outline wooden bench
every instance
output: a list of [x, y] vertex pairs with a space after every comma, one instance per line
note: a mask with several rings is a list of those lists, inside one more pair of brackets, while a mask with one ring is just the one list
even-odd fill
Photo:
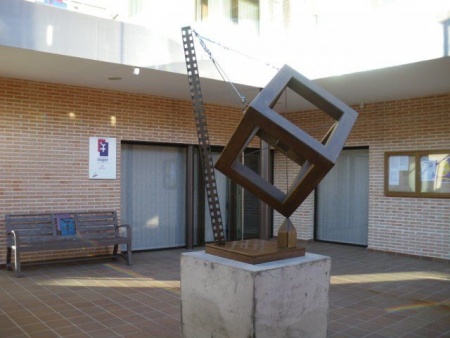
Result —
[[[35, 214], [10, 214], [5, 216], [7, 248], [6, 266], [7, 270], [12, 270], [11, 257], [14, 250], [14, 269], [17, 277], [21, 276], [20, 254], [24, 252], [32, 252], [67, 249], [114, 246], [113, 253], [113, 258], [117, 260], [119, 245], [127, 245], [127, 252], [124, 256], [128, 265], [132, 265], [131, 240], [131, 228], [129, 224], [119, 226], [116, 211], [94, 211], [88, 212]], [[126, 230], [121, 234], [121, 228]]]

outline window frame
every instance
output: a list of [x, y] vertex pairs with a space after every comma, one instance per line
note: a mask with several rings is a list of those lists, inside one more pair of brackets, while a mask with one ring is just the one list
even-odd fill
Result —
[[[260, 31], [260, 15], [261, 11], [260, 0], [227, 0], [229, 4], [229, 12], [226, 17], [229, 21], [231, 23], [235, 25], [240, 25], [239, 13], [242, 9], [242, 5], [241, 1], [243, 2], [245, 1], [251, 3], [257, 7], [256, 12], [257, 19], [256, 23], [257, 25], [256, 29], [256, 33], [259, 37]], [[196, 21], [203, 22], [208, 22], [210, 14], [209, 5], [210, 0], [196, 0]]]
[[[438, 154], [443, 154], [450, 158], [450, 149], [442, 149], [440, 150], [429, 150], [407, 151], [399, 151], [385, 152], [384, 157], [384, 195], [391, 197], [404, 197], [427, 198], [450, 198], [450, 192], [422, 192], [422, 182], [426, 182], [422, 180], [421, 157]], [[414, 191], [397, 191], [389, 190], [390, 175], [392, 168], [390, 168], [390, 158], [393, 157], [404, 157], [403, 156], [414, 157]]]

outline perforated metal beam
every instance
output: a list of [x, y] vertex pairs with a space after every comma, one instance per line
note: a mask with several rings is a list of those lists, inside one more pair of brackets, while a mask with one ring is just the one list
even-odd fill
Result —
[[207, 127], [205, 111], [200, 83], [200, 79], [191, 26], [182, 27], [182, 36], [191, 98], [193, 105], [199, 146], [203, 169], [203, 174], [212, 227], [214, 238], [217, 243], [223, 243], [225, 239], [224, 235], [222, 219], [216, 182], [214, 169], [214, 165], [210, 149], [209, 135]]

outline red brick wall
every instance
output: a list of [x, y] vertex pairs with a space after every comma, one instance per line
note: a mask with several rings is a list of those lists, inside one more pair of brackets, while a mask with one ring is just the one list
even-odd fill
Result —
[[[89, 209], [114, 209], [120, 212], [120, 147], [118, 147], [117, 180], [88, 180], [88, 144], [90, 136], [116, 137], [118, 146], [122, 140], [191, 144], [197, 143], [191, 103], [187, 101], [85, 88], [0, 78], [0, 240], [4, 243], [4, 213], [84, 210]], [[450, 148], [450, 94], [407, 100], [366, 104], [364, 108], [354, 107], [360, 115], [346, 146], [369, 146], [370, 193], [369, 200], [369, 248], [418, 255], [450, 259], [450, 199], [386, 198], [383, 193], [383, 157], [385, 151], [440, 149]], [[222, 145], [226, 143], [242, 115], [239, 108], [208, 106], [207, 110], [211, 144]], [[311, 195], [293, 216], [292, 221], [297, 227], [299, 238], [313, 239], [314, 199]], [[327, 129], [323, 124], [323, 115], [316, 112], [290, 113], [287, 118], [319, 138]], [[285, 181], [284, 158], [278, 155], [275, 166], [275, 183], [282, 185]], [[3, 243], [0, 247], [0, 264], [5, 261]], [[275, 216], [275, 230], [280, 223], [280, 217]], [[111, 125], [111, 115], [116, 117], [116, 126]], [[289, 178], [297, 171], [290, 169]]]
[[[193, 144], [197, 143], [196, 134], [191, 102], [164, 98], [77, 87], [3, 78], [0, 78], [0, 172], [0, 264], [5, 262], [4, 237], [4, 214], [13, 212], [17, 213], [86, 210], [120, 210], [120, 141], [125, 140], [135, 140], [149, 142], [156, 142]], [[90, 136], [117, 137], [117, 180], [88, 180], [88, 149]], [[242, 115], [240, 109], [212, 106], [207, 106], [208, 124], [212, 144], [225, 145]], [[51, 253], [46, 253], [36, 258], [52, 258]], [[116, 117], [116, 125], [111, 125], [111, 115]]]
[[[450, 199], [430, 198], [401, 198], [384, 196], [384, 152], [391, 151], [450, 149], [450, 94], [404, 100], [366, 104], [362, 107], [352, 107], [360, 113], [358, 119], [345, 146], [369, 146], [369, 229], [368, 248], [372, 249], [412, 255], [450, 259]], [[302, 239], [312, 239], [314, 222], [313, 211], [313, 193], [306, 202], [308, 208], [304, 210], [304, 205], [291, 217]], [[288, 113], [287, 118], [315, 137], [320, 138], [325, 130], [318, 132], [324, 116], [315, 112]], [[275, 174], [277, 182], [286, 182], [282, 165]], [[275, 217], [276, 221], [281, 225], [282, 217]]]

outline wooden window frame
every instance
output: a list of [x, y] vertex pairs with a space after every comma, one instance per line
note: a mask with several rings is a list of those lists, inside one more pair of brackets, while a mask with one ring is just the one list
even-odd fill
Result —
[[[449, 192], [422, 192], [422, 182], [422, 178], [421, 157], [436, 154], [445, 154], [450, 158], [450, 149], [445, 149], [443, 150], [429, 150], [407, 151], [403, 151], [385, 152], [384, 159], [384, 192], [385, 196], [396, 197], [404, 197], [427, 198], [450, 198], [450, 188]], [[392, 168], [390, 168], [390, 157], [414, 157], [414, 191], [395, 191], [389, 190], [390, 184], [390, 176]], [[449, 184], [450, 187], [450, 182], [444, 182], [444, 184]], [[400, 168], [398, 170], [400, 176]]]

